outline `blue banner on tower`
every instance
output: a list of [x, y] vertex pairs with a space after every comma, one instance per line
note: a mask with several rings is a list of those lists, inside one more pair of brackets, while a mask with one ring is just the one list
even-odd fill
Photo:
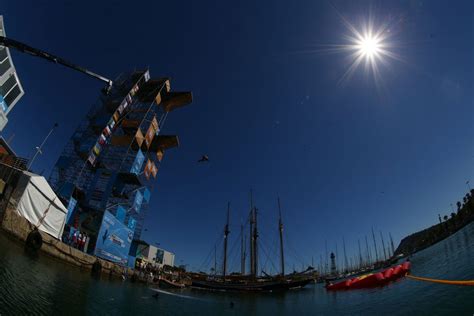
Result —
[[143, 200], [143, 196], [141, 192], [139, 191], [137, 191], [135, 197], [135, 199], [133, 205], [134, 210], [138, 213], [139, 213], [142, 205]]
[[136, 224], [137, 221], [134, 218], [130, 217], [129, 220], [128, 224], [128, 228], [132, 230], [133, 231], [135, 230]]
[[77, 204], [77, 201], [72, 197], [70, 197], [67, 209], [68, 211], [66, 219], [66, 223], [69, 224], [70, 224], [70, 220], [75, 208]]
[[95, 255], [102, 258], [116, 263], [121, 265], [126, 266], [128, 261], [128, 256], [133, 236], [133, 231], [128, 228], [122, 223], [117, 220], [109, 211], [105, 211], [97, 239], [95, 253]]
[[150, 196], [150, 192], [147, 187], [146, 189], [145, 187], [143, 194], [143, 198], [147, 204], [148, 202], [149, 204]]
[[145, 159], [145, 157], [141, 150], [139, 149], [136, 156], [133, 164], [130, 171], [132, 173], [139, 175], [141, 171], [141, 168]]
[[126, 214], [126, 209], [121, 206], [118, 206], [116, 211], [116, 215], [115, 217], [122, 223], [124, 223]]

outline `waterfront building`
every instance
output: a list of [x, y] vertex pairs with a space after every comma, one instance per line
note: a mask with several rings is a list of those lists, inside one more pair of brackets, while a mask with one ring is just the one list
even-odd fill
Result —
[[[18, 78], [10, 53], [9, 49], [3, 46], [0, 46], [0, 131], [3, 130], [8, 121], [7, 116], [16, 104], [24, 94], [23, 88]], [[3, 20], [3, 16], [0, 15], [0, 36], [6, 36]]]
[[109, 94], [101, 96], [78, 127], [64, 148], [50, 176], [50, 183], [62, 201], [68, 206], [67, 227], [65, 231], [70, 234], [76, 230], [86, 233], [91, 238], [88, 252], [116, 263], [127, 265], [132, 240], [140, 240], [145, 216], [151, 197], [152, 188], [166, 150], [179, 146], [179, 141], [177, 135], [162, 135], [161, 130], [170, 112], [193, 101], [191, 92], [172, 92], [169, 78], [152, 79], [148, 70], [121, 75], [115, 82]]
[[131, 248], [130, 255], [135, 257], [138, 261], [148, 263], [155, 267], [161, 268], [166, 265], [170, 266], [174, 266], [175, 257], [174, 253], [168, 251], [149, 244], [147, 242], [139, 240], [141, 241], [134, 241]]
[[160, 248], [158, 248], [157, 251], [155, 262], [157, 266], [161, 268], [166, 265], [169, 266], [174, 266], [175, 256], [175, 254]]

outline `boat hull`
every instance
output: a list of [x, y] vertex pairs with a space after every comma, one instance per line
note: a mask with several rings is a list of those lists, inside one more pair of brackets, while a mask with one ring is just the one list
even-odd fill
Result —
[[294, 280], [272, 280], [258, 281], [236, 282], [209, 281], [205, 280], [192, 280], [192, 288], [211, 290], [222, 291], [247, 292], [267, 292], [282, 291], [289, 290], [295, 288], [301, 288], [305, 286], [313, 280], [309, 278], [308, 279]]

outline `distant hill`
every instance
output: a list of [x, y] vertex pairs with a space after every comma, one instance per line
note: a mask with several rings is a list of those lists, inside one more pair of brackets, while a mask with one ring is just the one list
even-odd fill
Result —
[[409, 255], [426, 248], [448, 237], [474, 220], [474, 189], [464, 196], [462, 204], [459, 200], [456, 204], [457, 208], [457, 213], [452, 212], [450, 215], [444, 215], [442, 218], [440, 214], [438, 219], [439, 223], [428, 228], [410, 235], [401, 240], [400, 244], [395, 251], [395, 255], [403, 254], [404, 255]]

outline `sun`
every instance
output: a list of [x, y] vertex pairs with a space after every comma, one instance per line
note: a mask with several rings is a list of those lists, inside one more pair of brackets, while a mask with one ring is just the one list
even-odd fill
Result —
[[347, 43], [340, 46], [343, 50], [349, 53], [349, 66], [339, 82], [349, 79], [360, 66], [364, 65], [365, 71], [371, 74], [376, 83], [380, 83], [382, 78], [380, 65], [389, 66], [388, 60], [392, 59], [401, 60], [393, 51], [394, 46], [392, 41], [393, 31], [393, 27], [386, 23], [377, 26], [373, 19], [369, 19], [359, 27], [354, 26], [345, 19], [343, 19], [345, 25], [348, 29], [350, 33], [346, 37]]
[[357, 42], [356, 46], [359, 50], [359, 54], [362, 55], [367, 58], [371, 58], [377, 56], [378, 56], [381, 51], [382, 46], [379, 39], [374, 37], [368, 36], [366, 36]]

